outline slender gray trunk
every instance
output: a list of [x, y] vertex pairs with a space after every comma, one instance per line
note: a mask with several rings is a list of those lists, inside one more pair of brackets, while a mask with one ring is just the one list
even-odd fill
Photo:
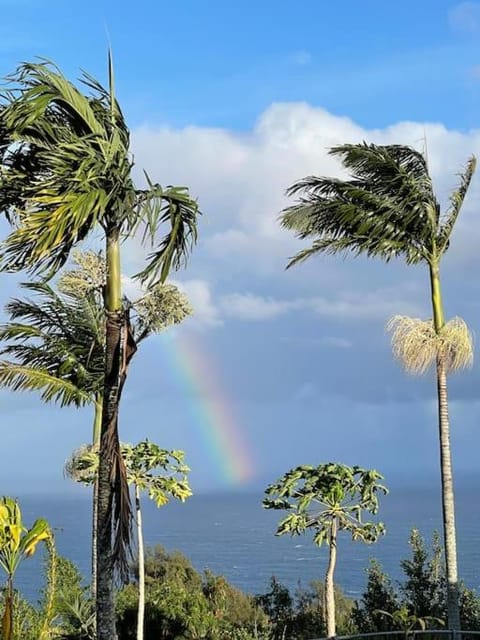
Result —
[[143, 533], [142, 518], [140, 500], [140, 492], [138, 487], [135, 483], [135, 499], [136, 515], [137, 529], [138, 551], [138, 588], [139, 592], [137, 626], [137, 640], [143, 640], [144, 636], [144, 622], [145, 600], [145, 567], [144, 546]]
[[336, 519], [333, 519], [331, 527], [331, 533], [329, 543], [329, 560], [325, 578], [325, 605], [326, 633], [328, 638], [336, 637], [336, 620], [335, 605], [334, 582], [334, 573], [336, 564], [337, 548], [337, 524]]
[[450, 443], [446, 368], [442, 358], [437, 358], [437, 367], [438, 408], [439, 424], [440, 454], [440, 461], [442, 484], [442, 501], [447, 587], [447, 607], [448, 629], [453, 630], [460, 630], [459, 590], [457, 566], [456, 537], [453, 478]]

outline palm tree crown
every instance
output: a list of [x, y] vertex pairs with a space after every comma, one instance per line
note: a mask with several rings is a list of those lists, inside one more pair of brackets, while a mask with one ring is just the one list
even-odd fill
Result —
[[64, 264], [72, 248], [89, 234], [98, 223], [107, 233], [114, 231], [127, 237], [142, 227], [142, 240], [154, 242], [158, 226], [170, 222], [171, 228], [151, 254], [144, 270], [138, 275], [143, 279], [166, 279], [170, 267], [178, 268], [183, 265], [197, 236], [196, 223], [198, 207], [184, 187], [162, 187], [146, 177], [147, 189], [137, 189], [131, 175], [133, 160], [129, 148], [129, 131], [114, 92], [114, 81], [111, 60], [108, 90], [86, 73], [81, 80], [90, 91], [90, 95], [85, 95], [64, 77], [51, 62], [24, 63], [11, 78], [12, 85], [2, 115], [10, 143], [9, 149], [5, 151], [0, 182], [3, 194], [1, 207], [17, 225], [3, 244], [0, 267], [12, 271], [23, 269], [51, 274]]
[[315, 252], [326, 252], [332, 254], [347, 252], [380, 257], [387, 261], [400, 255], [410, 264], [437, 261], [447, 248], [452, 230], [466, 194], [476, 166], [476, 159], [471, 156], [461, 177], [459, 187], [451, 194], [449, 207], [445, 214], [441, 214], [440, 205], [436, 197], [425, 157], [413, 148], [399, 145], [382, 146], [364, 143], [343, 145], [331, 148], [330, 153], [340, 158], [344, 167], [352, 173], [350, 179], [345, 180], [334, 178], [309, 176], [298, 181], [287, 190], [287, 196], [298, 196], [298, 202], [284, 210], [281, 215], [281, 226], [294, 231], [300, 239], [314, 238], [311, 247], [302, 250], [290, 261], [289, 266], [306, 259]]

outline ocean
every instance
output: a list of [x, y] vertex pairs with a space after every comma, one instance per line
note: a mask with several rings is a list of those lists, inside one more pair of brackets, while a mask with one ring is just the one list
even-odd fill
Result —
[[[299, 583], [305, 587], [313, 579], [322, 579], [326, 565], [327, 548], [316, 548], [309, 535], [299, 537], [275, 536], [276, 523], [283, 512], [262, 509], [262, 495], [254, 494], [227, 493], [194, 496], [183, 504], [174, 502], [158, 510], [146, 496], [143, 501], [146, 545], [162, 544], [167, 550], [178, 550], [185, 554], [199, 571], [208, 568], [217, 574], [223, 575], [237, 587], [253, 594], [266, 592], [272, 575], [290, 588], [295, 589]], [[429, 543], [433, 530], [441, 531], [441, 506], [439, 492], [431, 489], [392, 489], [389, 495], [382, 498], [378, 518], [386, 524], [387, 534], [372, 546], [352, 541], [346, 533], [339, 536], [336, 581], [348, 596], [359, 598], [366, 584], [366, 569], [371, 558], [377, 558], [393, 580], [401, 578], [400, 560], [409, 557], [408, 537], [412, 527], [417, 527]], [[88, 576], [90, 564], [90, 500], [87, 488], [84, 496], [24, 496], [20, 501], [25, 522], [30, 525], [36, 517], [46, 517], [55, 530], [57, 547], [60, 553], [76, 563], [83, 575]], [[477, 490], [457, 490], [457, 543], [459, 555], [459, 575], [468, 586], [480, 590], [479, 499]], [[42, 583], [41, 556], [23, 561], [17, 575], [16, 586], [32, 601], [36, 600]]]

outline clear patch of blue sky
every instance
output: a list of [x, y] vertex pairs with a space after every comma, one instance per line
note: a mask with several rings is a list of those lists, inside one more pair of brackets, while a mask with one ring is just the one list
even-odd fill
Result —
[[161, 121], [176, 125], [196, 124], [248, 130], [260, 112], [274, 101], [307, 101], [335, 112], [347, 114], [365, 126], [383, 126], [402, 119], [436, 119], [451, 127], [462, 129], [475, 126], [480, 94], [480, 81], [474, 69], [480, 62], [479, 26], [466, 8], [458, 21], [449, 20], [449, 14], [456, 5], [446, 0], [383, 2], [378, 0], [323, 2], [308, 0], [295, 3], [284, 0], [230, 2], [190, 0], [179, 2], [126, 2], [85, 0], [79, 6], [65, 0], [24, 0], [16, 3], [0, 1], [3, 25], [0, 30], [0, 48], [3, 70], [8, 73], [19, 60], [42, 54], [57, 61], [69, 74], [76, 74], [80, 66], [99, 76], [105, 76], [105, 52], [110, 40], [114, 51], [119, 93], [132, 123]]

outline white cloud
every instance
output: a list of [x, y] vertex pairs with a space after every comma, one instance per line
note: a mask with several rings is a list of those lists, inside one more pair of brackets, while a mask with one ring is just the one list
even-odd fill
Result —
[[[259, 118], [253, 130], [247, 134], [192, 126], [177, 130], [166, 127], [141, 127], [132, 133], [133, 146], [138, 168], [145, 167], [153, 178], [164, 184], [188, 184], [205, 214], [200, 222], [200, 235], [204, 254], [213, 258], [210, 267], [212, 272], [221, 264], [237, 264], [240, 259], [246, 271], [278, 272], [299, 246], [298, 242], [279, 228], [278, 213], [288, 203], [283, 192], [294, 181], [307, 174], [328, 175], [341, 175], [342, 171], [337, 160], [327, 154], [327, 149], [336, 144], [366, 140], [381, 143], [406, 143], [423, 150], [427, 139], [429, 164], [439, 193], [443, 201], [456, 183], [456, 175], [472, 152], [480, 153], [480, 131], [461, 132], [450, 130], [438, 123], [401, 122], [382, 129], [364, 129], [349, 118], [336, 115], [304, 103], [272, 104]], [[464, 242], [470, 251], [480, 238], [480, 228], [473, 213], [480, 199], [478, 186], [475, 182], [465, 211], [459, 221], [454, 247]]]
[[[192, 126], [181, 129], [145, 126], [134, 131], [132, 137], [137, 166], [146, 168], [153, 179], [165, 184], [187, 184], [198, 199], [204, 215], [199, 222], [199, 243], [188, 271], [196, 277], [183, 283], [195, 309], [196, 323], [212, 328], [233, 317], [247, 321], [268, 321], [300, 309], [329, 319], [385, 320], [397, 313], [428, 317], [426, 302], [427, 274], [401, 266], [401, 260], [385, 267], [367, 260], [338, 260], [325, 256], [284, 273], [285, 263], [303, 244], [279, 227], [278, 214], [287, 203], [284, 192], [291, 183], [305, 175], [343, 175], [337, 160], [327, 154], [327, 149], [336, 144], [366, 140], [382, 144], [395, 143], [411, 144], [420, 149], [427, 147], [429, 165], [441, 201], [448, 204], [448, 194], [458, 181], [457, 174], [471, 153], [480, 154], [480, 130], [462, 132], [450, 130], [440, 123], [399, 122], [383, 129], [365, 129], [350, 119], [304, 103], [272, 104], [261, 116], [252, 130], [246, 133]], [[480, 242], [480, 223], [477, 213], [480, 203], [479, 179], [475, 177], [463, 211], [458, 221], [448, 256], [448, 273], [475, 268]], [[417, 289], [410, 286], [414, 278], [418, 282]]]
[[265, 297], [251, 293], [235, 293], [227, 295], [221, 297], [219, 305], [224, 315], [242, 320], [250, 320], [257, 321], [270, 320], [293, 311], [302, 310], [312, 311], [322, 317], [346, 320], [356, 320], [377, 319], [387, 321], [390, 316], [397, 314], [417, 316], [422, 314], [422, 308], [407, 299], [404, 287], [399, 290], [386, 288], [370, 292], [343, 292], [339, 296], [284, 299], [276, 299], [272, 297]]
[[320, 316], [342, 319], [373, 319], [386, 320], [391, 316], [397, 314], [416, 316], [423, 316], [422, 308], [409, 300], [403, 290], [398, 291], [390, 288], [364, 292], [344, 292], [336, 298], [329, 298], [317, 297], [308, 301], [308, 305]]
[[304, 300], [276, 300], [272, 298], [267, 298], [249, 293], [242, 294], [234, 293], [221, 298], [221, 307], [225, 315], [244, 320], [267, 320], [284, 314], [294, 309], [304, 306]]
[[187, 296], [194, 311], [193, 317], [191, 321], [194, 325], [200, 326], [213, 327], [221, 325], [222, 321], [219, 316], [218, 311], [213, 301], [209, 283], [199, 279], [191, 279], [193, 280], [177, 281], [173, 281]]

